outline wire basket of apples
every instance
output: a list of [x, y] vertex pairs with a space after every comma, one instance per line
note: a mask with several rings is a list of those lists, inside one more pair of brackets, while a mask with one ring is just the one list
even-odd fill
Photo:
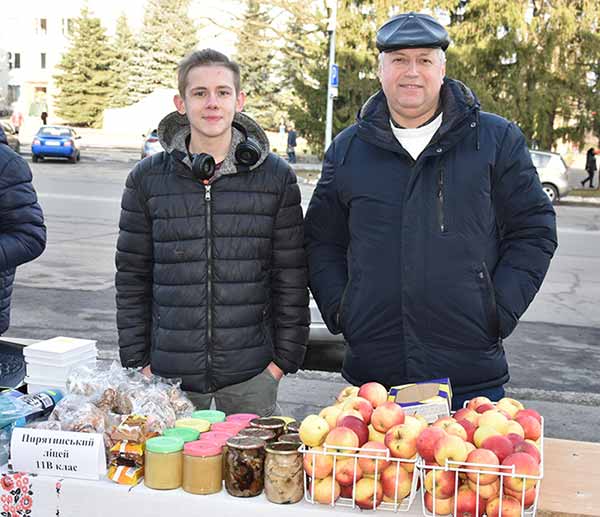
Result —
[[495, 403], [484, 397], [476, 397], [452, 415], [440, 417], [428, 427], [420, 432], [416, 442], [419, 458], [417, 462], [422, 488], [423, 515], [428, 516], [452, 515], [456, 517], [532, 517], [536, 514], [540, 483], [543, 476], [543, 417], [533, 409], [527, 409], [517, 400], [506, 397]]
[[301, 423], [299, 433], [303, 444], [300, 449], [303, 453], [305, 497], [308, 502], [364, 509], [378, 509], [392, 511], [408, 511], [416, 495], [419, 479], [416, 469], [417, 455], [417, 437], [428, 426], [424, 418], [406, 415], [401, 406], [388, 400], [386, 387], [378, 383], [370, 382], [358, 387], [347, 387], [340, 392], [334, 404], [325, 408], [317, 415], [309, 415]]

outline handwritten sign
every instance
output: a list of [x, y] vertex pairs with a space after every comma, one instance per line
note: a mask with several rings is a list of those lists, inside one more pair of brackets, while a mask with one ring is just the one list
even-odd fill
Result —
[[11, 444], [11, 461], [13, 470], [55, 476], [97, 480], [106, 473], [106, 464], [103, 435], [95, 433], [84, 433], [42, 430], [23, 428], [15, 428], [12, 435]]

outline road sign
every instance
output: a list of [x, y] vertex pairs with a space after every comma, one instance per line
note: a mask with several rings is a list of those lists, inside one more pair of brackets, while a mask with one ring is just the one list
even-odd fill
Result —
[[339, 72], [338, 67], [336, 64], [332, 64], [331, 67], [330, 86], [334, 88], [338, 88], [339, 86]]

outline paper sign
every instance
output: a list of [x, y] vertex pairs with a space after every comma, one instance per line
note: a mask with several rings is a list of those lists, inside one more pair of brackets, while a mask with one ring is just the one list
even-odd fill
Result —
[[43, 430], [24, 428], [14, 428], [11, 443], [11, 462], [13, 470], [44, 475], [97, 480], [106, 473], [106, 464], [103, 435], [95, 433], [83, 433]]

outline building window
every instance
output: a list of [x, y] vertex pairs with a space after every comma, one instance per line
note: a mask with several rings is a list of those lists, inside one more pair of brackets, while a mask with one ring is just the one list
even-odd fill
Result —
[[73, 25], [73, 19], [71, 18], [63, 18], [62, 21], [62, 32], [64, 36], [68, 36], [72, 33]]
[[40, 65], [41, 65], [41, 69], [45, 69], [46, 67], [46, 53], [41, 53], [40, 56], [41, 60]]
[[45, 18], [37, 18], [36, 21], [36, 34], [41, 35], [47, 35], [47, 19]]
[[18, 53], [8, 52], [8, 64], [9, 70], [16, 69], [20, 69], [21, 65], [20, 60], [20, 53]]
[[7, 100], [8, 104], [11, 104], [18, 101], [20, 97], [20, 88], [22, 88], [18, 85], [8, 85], [8, 91]]

